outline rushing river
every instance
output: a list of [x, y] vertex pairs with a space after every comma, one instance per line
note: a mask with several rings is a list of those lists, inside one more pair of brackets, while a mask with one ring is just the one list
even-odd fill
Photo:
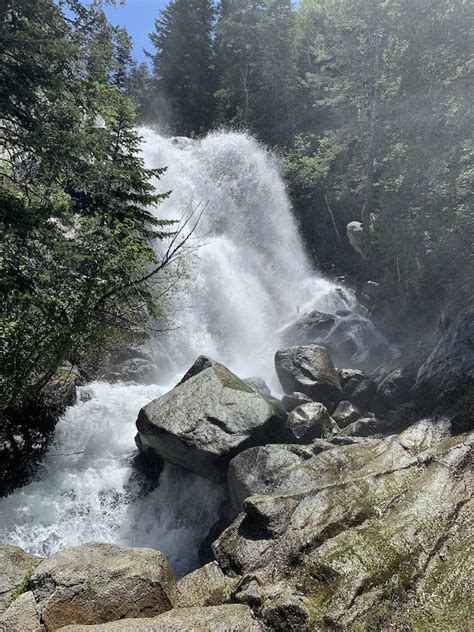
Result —
[[157, 488], [144, 498], [129, 459], [134, 450], [135, 421], [140, 407], [172, 387], [199, 354], [207, 354], [224, 363], [242, 377], [261, 376], [278, 392], [272, 358], [279, 345], [278, 330], [298, 315], [316, 309], [329, 313], [357, 308], [351, 293], [340, 294], [332, 283], [314, 273], [305, 255], [276, 161], [249, 136], [233, 133], [215, 133], [200, 141], [163, 138], [151, 130], [143, 129], [143, 154], [148, 167], [168, 166], [168, 170], [157, 184], [158, 191], [172, 190], [172, 195], [156, 210], [161, 218], [180, 219], [185, 208], [204, 211], [195, 235], [202, 244], [188, 265], [186, 289], [169, 304], [175, 327], [156, 342], [163, 372], [156, 385], [94, 383], [82, 389], [81, 399], [60, 419], [52, 445], [34, 481], [0, 502], [0, 542], [15, 544], [37, 554], [49, 555], [62, 548], [90, 541], [108, 541], [130, 546], [150, 546], [164, 551], [179, 576], [198, 565], [197, 549], [217, 518], [224, 491], [213, 483], [166, 465]]

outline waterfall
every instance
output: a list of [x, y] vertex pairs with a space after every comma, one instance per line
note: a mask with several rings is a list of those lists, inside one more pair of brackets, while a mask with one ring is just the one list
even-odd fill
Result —
[[82, 399], [59, 421], [53, 442], [34, 481], [0, 502], [0, 542], [11, 543], [41, 555], [49, 555], [62, 548], [93, 540], [115, 542], [123, 545], [156, 547], [166, 553], [178, 576], [197, 566], [197, 549], [218, 517], [218, 508], [224, 496], [222, 488], [191, 474], [186, 474], [166, 465], [157, 488], [144, 499], [129, 459], [134, 449], [135, 420], [141, 407], [170, 388], [200, 353], [210, 355], [244, 377], [263, 376], [276, 391], [272, 358], [279, 344], [278, 331], [292, 318], [316, 308], [325, 312], [356, 309], [352, 294], [336, 292], [335, 285], [315, 274], [305, 256], [276, 159], [246, 134], [216, 133], [198, 141], [164, 138], [149, 129], [141, 129], [146, 166], [169, 168], [156, 185], [159, 192], [172, 190], [171, 196], [155, 210], [159, 217], [178, 220], [189, 206], [204, 210], [195, 235], [202, 244], [188, 265], [186, 291], [173, 296], [170, 307], [174, 328], [157, 340], [160, 364], [165, 367], [158, 386], [95, 383], [83, 389]]
[[161, 343], [172, 361], [171, 373], [176, 373], [202, 353], [218, 359], [242, 377], [261, 376], [278, 389], [274, 380], [273, 357], [279, 343], [277, 332], [285, 322], [313, 309], [331, 313], [356, 306], [353, 298], [347, 291], [343, 297], [335, 291], [334, 284], [315, 274], [304, 252], [287, 194], [274, 157], [249, 136], [241, 133], [214, 133], [199, 141], [178, 138], [166, 139], [148, 129], [141, 129], [144, 140], [143, 154], [148, 167], [168, 166], [157, 186], [160, 191], [172, 191], [170, 198], [157, 208], [157, 216], [177, 221], [190, 204], [203, 213], [195, 234], [201, 242], [196, 261], [189, 266], [190, 279], [185, 292], [178, 296], [173, 307], [175, 330]]

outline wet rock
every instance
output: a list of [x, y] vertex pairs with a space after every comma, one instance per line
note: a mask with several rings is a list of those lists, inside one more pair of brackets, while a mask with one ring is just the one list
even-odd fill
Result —
[[32, 592], [28, 591], [18, 596], [4, 613], [0, 615], [0, 632], [45, 632], [45, 627], [41, 624], [40, 617]]
[[378, 397], [387, 409], [395, 410], [412, 400], [412, 390], [415, 383], [420, 361], [418, 357], [413, 356], [401, 364], [400, 361], [386, 363], [377, 369], [372, 375], [372, 379], [377, 385], [377, 389]]
[[210, 606], [215, 606], [223, 604], [232, 583], [223, 573], [216, 562], [209, 563], [184, 577], [177, 583], [178, 595], [178, 607], [183, 608]]
[[242, 380], [255, 391], [265, 397], [273, 397], [270, 389], [266, 383], [262, 378], [256, 377], [253, 377]]
[[213, 361], [207, 368], [203, 368], [181, 383], [168, 393], [147, 405], [140, 411], [137, 426], [142, 444], [151, 448], [163, 459], [186, 468], [202, 476], [217, 482], [225, 480], [228, 463], [239, 452], [248, 447], [269, 442], [280, 432], [283, 421], [282, 413], [277, 406], [257, 393], [224, 366]]
[[0, 546], [0, 613], [4, 612], [10, 605], [12, 599], [18, 592], [27, 590], [27, 586], [30, 577], [37, 565], [41, 562], [42, 558], [28, 553], [22, 549], [14, 546], [4, 544]]
[[156, 380], [158, 372], [158, 368], [156, 364], [147, 359], [141, 358], [131, 358], [115, 364], [101, 378], [113, 382], [136, 382], [144, 384], [153, 384]]
[[115, 343], [113, 347], [108, 349], [102, 349], [98, 357], [89, 359], [81, 369], [88, 380], [102, 380], [110, 382], [137, 382], [151, 384], [155, 381], [158, 371], [157, 361], [151, 343], [147, 343], [139, 345], [125, 345]]
[[340, 400], [342, 391], [340, 380], [328, 351], [323, 347], [316, 345], [307, 345], [291, 347], [279, 350], [275, 357], [275, 365], [277, 374], [285, 393], [302, 392], [314, 400], [329, 406]]
[[92, 543], [77, 547], [67, 548], [40, 563], [31, 577], [30, 584], [43, 624], [48, 632], [59, 629], [71, 623], [95, 624], [137, 617], [155, 616], [174, 607], [177, 602], [176, 584], [171, 570], [164, 556], [158, 551], [150, 549], [132, 549], [110, 544]]
[[339, 427], [340, 428], [344, 428], [355, 421], [361, 417], [361, 414], [358, 408], [349, 401], [342, 400], [332, 415], [332, 417]]
[[296, 321], [285, 328], [281, 333], [281, 337], [285, 344], [292, 345], [303, 345], [315, 343], [328, 335], [336, 323], [336, 318], [332, 315], [315, 310], [303, 316]]
[[289, 413], [299, 406], [303, 404], [312, 402], [311, 398], [306, 395], [302, 393], [295, 392], [284, 396], [281, 401], [283, 407], [285, 411]]
[[288, 416], [284, 425], [283, 434], [289, 443], [300, 443], [305, 444], [309, 443], [314, 439], [332, 435], [339, 430], [337, 425], [330, 415], [327, 409], [323, 404], [316, 402], [310, 402], [302, 405], [292, 411]]
[[154, 618], [149, 618], [120, 621], [103, 625], [86, 626], [82, 625], [74, 625], [63, 628], [64, 632], [212, 632], [258, 632], [263, 631], [263, 627], [256, 621], [250, 609], [243, 605], [233, 604], [211, 607], [180, 608], [166, 613]]

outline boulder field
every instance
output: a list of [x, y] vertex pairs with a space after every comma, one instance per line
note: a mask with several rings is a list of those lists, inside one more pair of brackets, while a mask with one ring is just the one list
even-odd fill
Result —
[[175, 388], [147, 405], [139, 412], [137, 444], [142, 451], [227, 485], [231, 518], [212, 531], [213, 560], [177, 581], [160, 551], [96, 543], [65, 549], [45, 560], [13, 547], [0, 545], [0, 632], [100, 632], [169, 632], [325, 631], [350, 632], [404, 630], [417, 632], [468, 630], [474, 626], [472, 578], [474, 572], [473, 461], [474, 431], [465, 414], [460, 425], [458, 407], [428, 417], [416, 404], [424, 387], [429, 394], [443, 356], [449, 369], [436, 402], [470, 397], [469, 357], [463, 356], [461, 368], [443, 346], [444, 337], [455, 340], [458, 350], [472, 342], [451, 328], [470, 329], [462, 315], [443, 321], [444, 332], [435, 351], [418, 370], [389, 364], [368, 375], [356, 369], [336, 369], [326, 348], [315, 344], [288, 347], [277, 352], [274, 364], [285, 395], [279, 402], [260, 379], [242, 380], [221, 364], [201, 355]]

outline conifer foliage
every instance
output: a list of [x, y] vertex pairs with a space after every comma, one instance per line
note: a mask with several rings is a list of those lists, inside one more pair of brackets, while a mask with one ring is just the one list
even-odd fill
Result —
[[151, 181], [161, 170], [146, 170], [139, 154], [139, 138], [133, 128], [135, 117], [132, 103], [123, 92], [130, 59], [130, 41], [124, 32], [109, 26], [97, 2], [86, 8], [76, 1], [56, 3], [52, 0], [3, 0], [0, 6], [0, 196], [2, 231], [2, 374], [2, 407], [18, 406], [34, 396], [65, 358], [91, 349], [120, 332], [140, 334], [148, 315], [156, 310], [154, 291], [150, 284], [142, 281], [153, 268], [159, 267], [152, 240], [164, 238], [169, 229], [150, 209], [164, 196], [156, 195]]

